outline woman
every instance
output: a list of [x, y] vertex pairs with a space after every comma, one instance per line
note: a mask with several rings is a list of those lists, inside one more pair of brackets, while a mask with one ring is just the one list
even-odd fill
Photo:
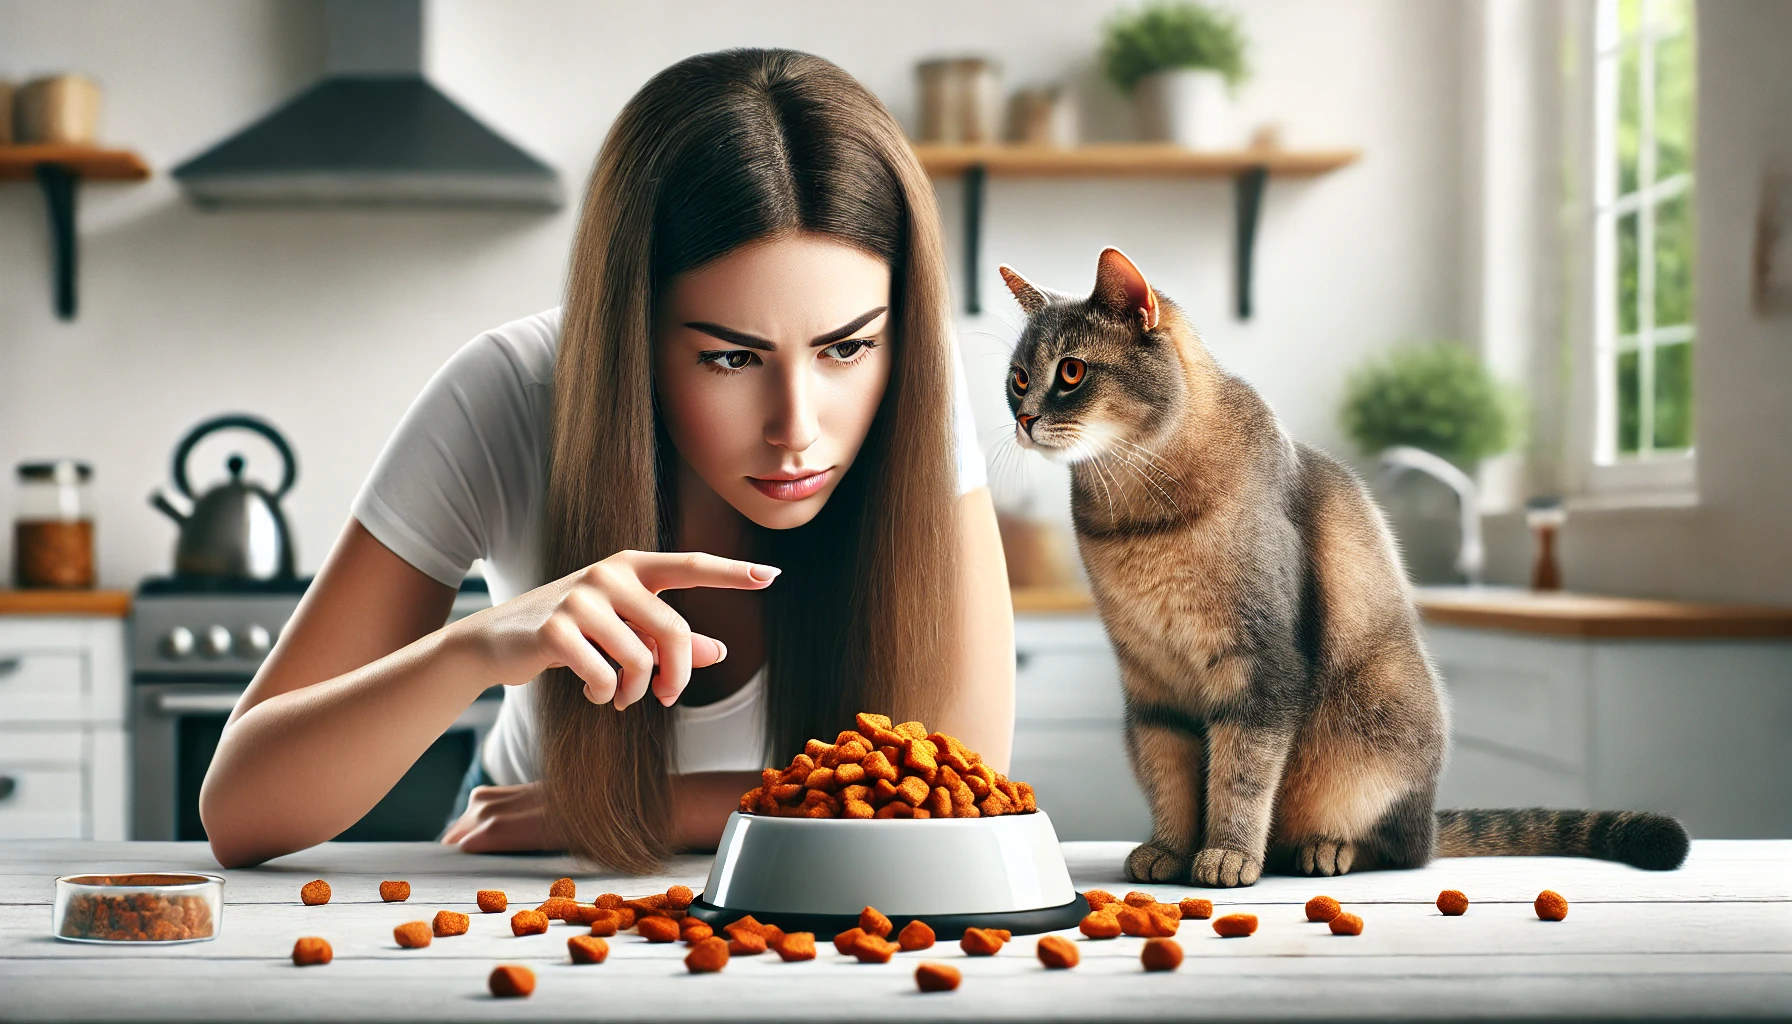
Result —
[[[224, 731], [201, 795], [201, 815], [220, 864], [251, 864], [331, 838], [362, 816], [486, 686], [510, 685], [477, 769], [488, 778], [443, 838], [469, 852], [560, 847], [624, 871], [646, 871], [674, 848], [713, 848], [728, 814], [764, 765], [789, 758], [809, 736], [832, 736], [861, 709], [937, 723], [1005, 770], [1012, 734], [1012, 621], [999, 540], [951, 344], [944, 261], [930, 185], [893, 118], [858, 82], [824, 59], [787, 51], [738, 50], [689, 58], [654, 77], [621, 112], [596, 161], [573, 251], [565, 307], [492, 330], [466, 346], [431, 381], [390, 440], [354, 506], [352, 518]], [[458, 580], [481, 557], [495, 606], [443, 628]]]

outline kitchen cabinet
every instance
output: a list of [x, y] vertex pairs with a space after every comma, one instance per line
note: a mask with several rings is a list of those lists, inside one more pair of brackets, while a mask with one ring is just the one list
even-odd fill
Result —
[[1445, 615], [1427, 615], [1426, 641], [1451, 698], [1454, 745], [1437, 797], [1439, 807], [1540, 806], [1652, 810], [1673, 814], [1700, 838], [1776, 838], [1792, 836], [1792, 761], [1784, 753], [1792, 732], [1792, 638], [1763, 635], [1757, 618], [1749, 636], [1723, 635], [1726, 629], [1620, 629], [1610, 623], [1573, 630], [1547, 624], [1548, 634], [1527, 627], [1523, 619], [1505, 618], [1500, 625], [1476, 626], [1453, 601]]
[[1132, 774], [1124, 745], [1122, 693], [1117, 662], [1098, 619], [1092, 611], [1079, 614], [1017, 614], [1015, 622], [1017, 663], [1015, 743], [1010, 775], [1034, 786], [1041, 806], [1049, 813], [1061, 840], [1147, 838], [1151, 816]]
[[0, 839], [125, 839], [127, 802], [125, 623], [123, 595], [100, 594], [74, 601], [67, 595], [46, 595], [42, 601], [15, 591], [0, 601]]

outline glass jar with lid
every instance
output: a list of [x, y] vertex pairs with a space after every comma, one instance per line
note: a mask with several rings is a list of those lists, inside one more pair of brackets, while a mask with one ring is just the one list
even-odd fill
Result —
[[21, 463], [17, 468], [18, 491], [14, 536], [15, 584], [22, 588], [92, 588], [95, 584], [94, 529], [90, 490], [92, 470], [88, 464], [66, 459], [50, 461]]

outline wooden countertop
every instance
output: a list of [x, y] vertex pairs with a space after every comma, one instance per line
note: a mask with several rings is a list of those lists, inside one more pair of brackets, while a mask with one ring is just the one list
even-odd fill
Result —
[[[1415, 602], [1425, 623], [1438, 626], [1499, 630], [1593, 639], [1752, 639], [1792, 638], [1792, 609], [1768, 606], [1711, 604], [1567, 593], [1540, 593], [1518, 588], [1484, 587], [1422, 587], [1415, 589]], [[1016, 614], [1093, 614], [1095, 608], [1088, 592], [1074, 588], [1017, 587], [1012, 591]]]
[[[692, 976], [682, 967], [683, 945], [649, 945], [633, 933], [615, 936], [604, 965], [572, 966], [565, 939], [585, 929], [556, 923], [544, 935], [513, 937], [505, 914], [481, 915], [471, 901], [476, 888], [502, 888], [514, 907], [534, 906], [557, 875], [572, 875], [583, 897], [609, 890], [631, 895], [704, 884], [709, 858], [677, 857], [661, 876], [626, 880], [592, 873], [559, 856], [467, 856], [432, 843], [327, 843], [250, 870], [223, 871], [226, 903], [217, 940], [161, 947], [119, 947], [58, 942], [49, 935], [55, 876], [81, 872], [218, 870], [203, 843], [16, 841], [0, 844], [0, 988], [6, 1021], [77, 1020], [536, 1020], [746, 1021], [850, 1018], [862, 1021], [1247, 1018], [1261, 1020], [1404, 1019], [1470, 1015], [1506, 1019], [1779, 1017], [1792, 1012], [1792, 841], [1699, 841], [1683, 869], [1658, 874], [1600, 861], [1557, 858], [1482, 858], [1441, 861], [1420, 870], [1366, 872], [1320, 880], [1269, 876], [1250, 889], [1218, 890], [1127, 883], [1120, 872], [1131, 842], [1070, 842], [1062, 847], [1077, 889], [1146, 890], [1168, 902], [1190, 894], [1214, 900], [1217, 914], [1250, 912], [1262, 923], [1250, 939], [1219, 939], [1204, 921], [1184, 921], [1176, 938], [1187, 958], [1175, 973], [1145, 975], [1139, 967], [1140, 938], [1088, 941], [1070, 929], [1083, 960], [1073, 971], [1044, 971], [1035, 958], [1036, 937], [1020, 935], [996, 957], [968, 959], [952, 942], [869, 966], [838, 956], [822, 935], [815, 961], [785, 964], [771, 954], [734, 958], [720, 974]], [[413, 951], [396, 947], [391, 929], [445, 907], [471, 914], [471, 931]], [[1303, 919], [1303, 901], [1323, 891], [1366, 919], [1364, 935], [1340, 938]], [[486, 977], [498, 963], [522, 963], [535, 971], [539, 987], [527, 1001], [492, 1000]], [[947, 962], [965, 975], [956, 993], [920, 996], [912, 979], [919, 961]], [[289, 962], [295, 938], [324, 936], [334, 948], [333, 964], [300, 969]], [[1565, 894], [1572, 910], [1560, 924], [1537, 921], [1530, 901], [1545, 887]], [[1432, 903], [1444, 888], [1461, 889], [1474, 901], [1466, 917], [1443, 918]], [[321, 876], [333, 885], [332, 903], [308, 908], [297, 900], [301, 883]], [[380, 879], [409, 880], [410, 902], [384, 905], [376, 894]]]
[[1419, 587], [1415, 597], [1425, 622], [1432, 625], [1517, 631], [1545, 635], [1603, 639], [1792, 638], [1792, 608], [1710, 604], [1566, 593], [1539, 593], [1516, 588]]
[[119, 618], [128, 616], [131, 605], [131, 595], [128, 591], [109, 590], [32, 590], [0, 589], [0, 616], [15, 615], [97, 616]]

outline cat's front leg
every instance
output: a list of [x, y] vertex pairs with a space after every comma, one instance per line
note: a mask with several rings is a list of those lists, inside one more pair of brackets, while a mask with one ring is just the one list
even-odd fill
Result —
[[1207, 814], [1204, 845], [1195, 856], [1190, 877], [1193, 884], [1216, 887], [1250, 886], [1261, 876], [1275, 798], [1294, 735], [1292, 726], [1261, 725], [1223, 719], [1207, 724]]
[[1129, 758], [1152, 813], [1152, 839], [1134, 849], [1126, 861], [1127, 878], [1135, 882], [1182, 883], [1188, 878], [1194, 849], [1201, 835], [1202, 788], [1201, 773], [1203, 754], [1201, 737], [1188, 726], [1150, 720], [1151, 716], [1129, 716], [1126, 735]]

